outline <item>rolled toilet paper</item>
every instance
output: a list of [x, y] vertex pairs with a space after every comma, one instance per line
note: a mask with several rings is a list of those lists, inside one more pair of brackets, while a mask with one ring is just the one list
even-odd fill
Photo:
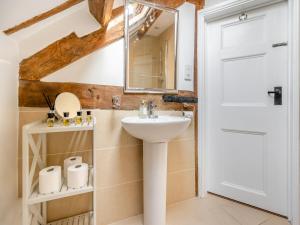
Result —
[[77, 189], [77, 188], [81, 188], [87, 186], [88, 178], [88, 164], [84, 163], [79, 163], [68, 167], [67, 176], [67, 184], [68, 188]]
[[73, 165], [76, 164], [82, 163], [82, 157], [80, 156], [72, 156], [74, 157], [70, 157], [64, 160], [64, 178], [67, 179], [67, 171], [68, 167]]
[[42, 194], [47, 194], [57, 192], [59, 192], [61, 187], [61, 167], [59, 166], [53, 166], [42, 169], [39, 173], [39, 193]]

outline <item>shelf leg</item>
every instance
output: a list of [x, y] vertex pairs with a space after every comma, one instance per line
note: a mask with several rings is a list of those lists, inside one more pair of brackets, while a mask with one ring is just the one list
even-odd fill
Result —
[[28, 183], [29, 171], [29, 154], [28, 156], [29, 151], [28, 134], [27, 136], [26, 131], [27, 130], [23, 129], [22, 138], [22, 159], [23, 157], [22, 161], [23, 165], [22, 176], [23, 187], [22, 192], [23, 199], [22, 200], [23, 208], [22, 217], [23, 225], [28, 225], [32, 222], [30, 220], [29, 209], [27, 203], [27, 201], [29, 194], [30, 191]]
[[[42, 160], [45, 166], [47, 166], [47, 137], [46, 139], [47, 135], [45, 134], [41, 134], [42, 140]], [[48, 203], [44, 202], [42, 204], [42, 213], [44, 225], [48, 224], [47, 223], [47, 204]]]

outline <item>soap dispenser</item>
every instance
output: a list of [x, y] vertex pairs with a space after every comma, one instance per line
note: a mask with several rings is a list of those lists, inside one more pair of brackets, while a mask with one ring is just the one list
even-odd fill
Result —
[[139, 117], [142, 118], [147, 118], [147, 113], [148, 115], [147, 110], [147, 105], [145, 100], [142, 100], [140, 104], [139, 111]]

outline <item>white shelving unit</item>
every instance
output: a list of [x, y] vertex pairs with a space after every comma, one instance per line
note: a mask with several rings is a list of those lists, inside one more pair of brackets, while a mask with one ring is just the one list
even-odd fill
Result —
[[[23, 164], [23, 206], [23, 221], [22, 225], [47, 225], [47, 202], [53, 200], [72, 196], [92, 192], [94, 192], [95, 176], [95, 169], [94, 144], [92, 150], [93, 165], [90, 165], [89, 174], [89, 181], [87, 186], [79, 189], [69, 189], [64, 182], [59, 192], [48, 194], [39, 194], [38, 189], [38, 177], [35, 176], [37, 171], [47, 167], [47, 133], [54, 133], [76, 132], [85, 131], [93, 131], [93, 144], [94, 142], [94, 138], [95, 118], [93, 124], [84, 124], [79, 126], [71, 125], [67, 127], [57, 124], [53, 127], [47, 127], [47, 124], [40, 121], [34, 122], [23, 126], [22, 148]], [[95, 212], [92, 211], [84, 214], [49, 223], [48, 225], [58, 225], [62, 224], [75, 225], [94, 225], [93, 223], [95, 216]], [[95, 194], [93, 194], [93, 207], [95, 210]], [[34, 136], [38, 136], [35, 139]]]

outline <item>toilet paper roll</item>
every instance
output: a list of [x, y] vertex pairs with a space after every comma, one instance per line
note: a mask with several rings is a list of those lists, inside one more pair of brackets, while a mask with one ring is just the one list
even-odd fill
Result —
[[57, 192], [59, 192], [61, 187], [61, 167], [59, 166], [53, 166], [42, 169], [39, 173], [39, 193], [42, 194], [47, 194]]
[[88, 178], [88, 164], [84, 163], [80, 163], [68, 167], [67, 176], [67, 184], [68, 188], [77, 189], [77, 188], [81, 188], [87, 186]]
[[67, 179], [67, 171], [68, 167], [73, 165], [76, 164], [82, 163], [82, 157], [80, 156], [72, 156], [74, 157], [70, 157], [64, 160], [64, 178]]

